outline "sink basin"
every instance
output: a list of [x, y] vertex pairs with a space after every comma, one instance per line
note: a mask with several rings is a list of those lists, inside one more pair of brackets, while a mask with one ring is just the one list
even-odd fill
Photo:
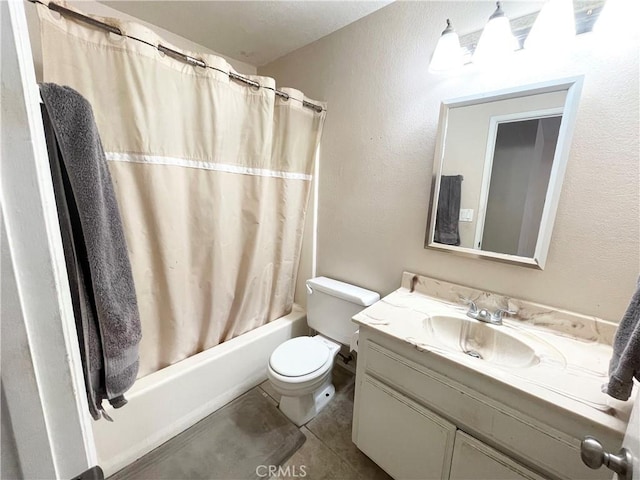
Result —
[[540, 361], [533, 348], [523, 341], [504, 331], [508, 327], [491, 325], [475, 320], [443, 315], [428, 316], [424, 321], [424, 326], [437, 343], [448, 349], [465, 353], [470, 356], [500, 366], [515, 368], [523, 368], [535, 365]]

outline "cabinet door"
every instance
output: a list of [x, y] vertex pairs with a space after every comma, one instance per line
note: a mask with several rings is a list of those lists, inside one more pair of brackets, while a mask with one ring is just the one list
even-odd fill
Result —
[[518, 464], [506, 456], [463, 432], [458, 430], [455, 437], [455, 444], [450, 476], [450, 480], [479, 480], [483, 479], [490, 480], [545, 480], [541, 476]]
[[448, 479], [456, 429], [454, 425], [414, 402], [387, 386], [366, 375], [359, 396], [359, 418], [356, 442], [359, 448], [389, 474], [397, 479]]

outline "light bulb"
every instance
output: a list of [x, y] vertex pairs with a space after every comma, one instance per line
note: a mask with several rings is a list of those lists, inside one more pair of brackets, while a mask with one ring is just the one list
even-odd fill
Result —
[[510, 23], [501, 8], [501, 2], [496, 2], [497, 8], [490, 18], [482, 33], [475, 50], [473, 57], [473, 62], [480, 64], [494, 64], [506, 60], [519, 46], [517, 39], [512, 34]]
[[636, 0], [607, 0], [592, 30], [600, 34], [604, 34], [619, 37], [630, 37], [637, 36], [637, 20], [640, 15], [640, 3]]
[[429, 67], [429, 72], [439, 72], [456, 69], [462, 66], [463, 62], [461, 49], [458, 35], [452, 27], [449, 19], [447, 19], [447, 26], [439, 39], [433, 54]]
[[543, 7], [539, 13], [527, 38], [524, 43], [524, 48], [532, 50], [547, 50], [563, 48], [572, 42], [575, 38], [575, 15], [573, 7], [572, 0], [550, 0]]

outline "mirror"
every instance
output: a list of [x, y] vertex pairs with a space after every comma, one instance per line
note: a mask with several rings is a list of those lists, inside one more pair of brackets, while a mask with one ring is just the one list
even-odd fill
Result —
[[432, 198], [425, 247], [543, 269], [545, 263], [568, 156], [579, 96], [583, 78], [576, 77], [446, 101], [442, 102], [434, 163]]

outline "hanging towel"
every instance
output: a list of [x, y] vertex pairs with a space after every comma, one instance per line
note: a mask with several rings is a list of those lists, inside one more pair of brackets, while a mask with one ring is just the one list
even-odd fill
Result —
[[606, 394], [621, 400], [626, 400], [630, 397], [633, 386], [633, 377], [640, 381], [640, 277], [636, 286], [636, 291], [631, 300], [626, 312], [619, 325], [614, 339], [613, 352], [609, 367], [609, 381], [606, 387]]
[[91, 414], [97, 420], [103, 415], [102, 402], [106, 399], [116, 408], [126, 404], [124, 394], [134, 383], [138, 370], [138, 347], [141, 337], [140, 323], [136, 296], [121, 219], [104, 153], [90, 104], [77, 92], [70, 88], [47, 83], [39, 85], [46, 112], [44, 125], [49, 130], [47, 140], [68, 272], [89, 403]]
[[460, 245], [459, 225], [459, 221], [461, 197], [461, 184], [463, 180], [463, 175], [447, 176], [441, 176], [441, 177], [436, 219], [434, 242], [451, 245]]
[[94, 308], [87, 297], [87, 293], [90, 288], [86, 283], [80, 258], [85, 258], [84, 245], [81, 241], [76, 245], [74, 238], [83, 239], [78, 216], [77, 209], [72, 197], [68, 203], [65, 191], [71, 191], [68, 177], [62, 165], [61, 155], [50, 118], [43, 104], [42, 114], [50, 166], [65, 259], [75, 320], [89, 409], [94, 418], [99, 419], [101, 414], [97, 407], [96, 396], [93, 386], [92, 377], [98, 376], [102, 370], [102, 353], [96, 326]]

